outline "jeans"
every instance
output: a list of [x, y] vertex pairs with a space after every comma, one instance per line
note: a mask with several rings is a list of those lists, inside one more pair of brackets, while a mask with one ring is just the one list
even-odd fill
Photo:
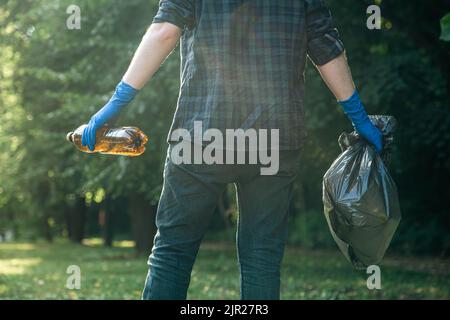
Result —
[[237, 234], [238, 261], [240, 269], [241, 299], [252, 299], [259, 300], [280, 298], [280, 268], [287, 236], [288, 215], [293, 184], [299, 165], [300, 150], [279, 151], [279, 170], [276, 175], [268, 176], [260, 175], [260, 164], [231, 164], [227, 165], [187, 164], [175, 165], [169, 158], [171, 147], [169, 148], [164, 170], [164, 183], [156, 218], [157, 233], [154, 240], [154, 245], [148, 261], [150, 267], [141, 299], [164, 300], [186, 300], [192, 268], [201, 242], [219, 199], [228, 183], [234, 183], [236, 187], [239, 211]]

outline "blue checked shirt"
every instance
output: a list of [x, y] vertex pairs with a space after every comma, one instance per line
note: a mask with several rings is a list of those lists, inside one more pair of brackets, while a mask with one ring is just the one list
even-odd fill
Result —
[[181, 128], [188, 129], [193, 137], [194, 121], [202, 121], [203, 130], [214, 128], [221, 130], [225, 135], [225, 129], [279, 129], [279, 146], [281, 150], [297, 149], [301, 147], [306, 135], [303, 110], [304, 92], [304, 70], [307, 56], [317, 65], [325, 64], [342, 53], [345, 49], [333, 24], [331, 15], [323, 0], [162, 0], [153, 23], [168, 22], [182, 28], [181, 49], [181, 81], [179, 98], [169, 137], [174, 129]]

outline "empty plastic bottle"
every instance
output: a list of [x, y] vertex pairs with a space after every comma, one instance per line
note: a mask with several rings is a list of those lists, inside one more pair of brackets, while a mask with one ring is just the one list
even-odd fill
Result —
[[138, 156], [144, 153], [145, 149], [145, 145], [149, 138], [137, 127], [129, 127], [111, 128], [104, 126], [97, 131], [96, 136], [96, 142], [94, 151], [90, 151], [87, 146], [82, 146], [82, 135], [84, 128], [88, 125], [82, 125], [73, 132], [69, 132], [66, 137], [68, 141], [73, 143], [80, 151], [88, 153], [97, 153], [129, 156], [131, 157]]

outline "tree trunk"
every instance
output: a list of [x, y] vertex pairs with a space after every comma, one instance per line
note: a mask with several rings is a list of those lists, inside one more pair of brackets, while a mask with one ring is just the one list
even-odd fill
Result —
[[84, 237], [86, 218], [86, 209], [85, 202], [84, 198], [79, 197], [73, 207], [69, 209], [66, 216], [67, 220], [67, 224], [69, 239], [73, 242], [77, 243], [81, 243]]
[[304, 212], [306, 210], [307, 206], [304, 187], [304, 182], [300, 181], [298, 181], [297, 184], [297, 189], [295, 202], [296, 206], [300, 213]]
[[131, 218], [131, 223], [133, 236], [135, 243], [135, 248], [138, 254], [147, 255], [149, 254], [153, 245], [153, 241], [156, 231], [155, 220], [157, 208], [157, 205], [152, 205], [142, 197], [138, 195], [131, 197], [129, 206]]
[[234, 234], [232, 216], [232, 208], [230, 202], [228, 191], [229, 190], [225, 190], [223, 194], [219, 197], [218, 204], [216, 209], [221, 217], [226, 230], [227, 238], [228, 241], [231, 242], [234, 240]]
[[50, 243], [53, 242], [53, 235], [49, 221], [49, 217], [48, 215], [44, 215], [43, 220], [43, 231], [45, 239]]
[[99, 217], [101, 217], [101, 221], [103, 237], [104, 245], [107, 247], [112, 247], [113, 243], [114, 233], [114, 214], [115, 216], [114, 207], [114, 202], [109, 200], [106, 200], [106, 204], [105, 205], [100, 211]]

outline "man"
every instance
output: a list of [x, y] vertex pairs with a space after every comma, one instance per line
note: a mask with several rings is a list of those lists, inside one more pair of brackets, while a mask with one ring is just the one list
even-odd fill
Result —
[[164, 183], [156, 219], [158, 230], [149, 260], [149, 271], [142, 299], [185, 299], [190, 280], [191, 271], [199, 246], [219, 197], [228, 183], [235, 183], [238, 195], [239, 211], [237, 241], [241, 278], [241, 299], [280, 299], [280, 268], [287, 232], [288, 207], [297, 170], [302, 143], [305, 137], [303, 109], [304, 85], [303, 75], [307, 54], [317, 67], [324, 80], [341, 105], [355, 127], [379, 152], [382, 148], [382, 134], [369, 120], [354, 85], [344, 52], [344, 47], [332, 22], [331, 14], [322, 0], [161, 0], [159, 10], [143, 39], [128, 69], [110, 101], [91, 119], [82, 139], [84, 145], [94, 148], [96, 131], [129, 103], [152, 76], [181, 39], [181, 84], [178, 104], [170, 133], [180, 128], [193, 132], [195, 123], [201, 122], [202, 129], [215, 128], [222, 132], [228, 129], [279, 129], [279, 141], [270, 151], [279, 153], [279, 169], [274, 175], [260, 175], [260, 164], [176, 164], [171, 161], [171, 153], [178, 139], [169, 133], [169, 149], [164, 171]]

